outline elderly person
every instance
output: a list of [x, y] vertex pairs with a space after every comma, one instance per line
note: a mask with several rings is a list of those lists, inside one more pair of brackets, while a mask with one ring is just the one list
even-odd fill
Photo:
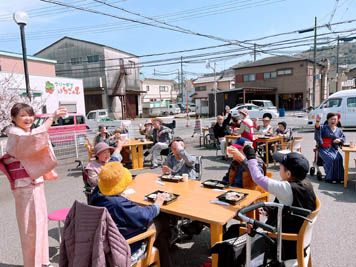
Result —
[[322, 158], [325, 171], [326, 172], [325, 181], [330, 183], [337, 182], [343, 182], [344, 178], [344, 174], [343, 159], [338, 149], [345, 141], [345, 136], [342, 130], [337, 127], [340, 115], [336, 113], [327, 113], [327, 125], [320, 125], [321, 116], [319, 113], [317, 116], [315, 126], [315, 139], [318, 145], [319, 149], [319, 156]]
[[270, 124], [272, 117], [270, 114], [264, 114], [263, 117], [263, 121], [262, 119], [263, 124], [262, 126], [260, 125], [256, 125], [257, 134], [266, 135], [272, 135], [273, 133], [273, 128]]
[[240, 127], [236, 134], [247, 139], [251, 141], [253, 141], [254, 129], [254, 125], [248, 114], [248, 110], [245, 108], [238, 110], [241, 120]]
[[97, 185], [100, 171], [108, 162], [116, 161], [121, 162], [122, 158], [121, 154], [120, 153], [122, 149], [122, 146], [125, 142], [125, 140], [120, 140], [119, 138], [116, 148], [111, 147], [107, 144], [104, 142], [100, 142], [94, 147], [95, 155], [96, 160], [93, 160], [87, 165], [86, 170], [88, 177], [87, 181], [90, 186], [94, 187]]
[[122, 123], [122, 128], [121, 133], [124, 134], [129, 134], [129, 131], [125, 122]]
[[112, 146], [116, 146], [117, 143], [120, 138], [121, 133], [121, 129], [120, 128], [116, 128], [113, 133], [113, 135], [109, 137], [109, 145]]
[[151, 153], [152, 155], [152, 167], [150, 168], [154, 169], [158, 167], [158, 160], [161, 151], [168, 148], [170, 141], [170, 139], [171, 129], [162, 125], [162, 120], [158, 118], [154, 118], [153, 120], [152, 118], [153, 129], [151, 129], [149, 134], [152, 136], [154, 144], [149, 150], [144, 153], [145, 158], [146, 157]]
[[99, 133], [94, 139], [94, 146], [100, 142], [110, 143], [109, 142], [109, 138], [110, 136], [105, 126], [103, 125], [99, 125]]
[[276, 130], [276, 135], [279, 136], [283, 136], [284, 140], [284, 142], [290, 142], [288, 141], [292, 140], [292, 130], [289, 128], [287, 128], [287, 123], [284, 121], [278, 123], [278, 128]]
[[[168, 195], [166, 194], [157, 194], [154, 204], [142, 207], [132, 202], [121, 194], [132, 181], [132, 176], [129, 170], [123, 167], [121, 163], [117, 162], [110, 162], [104, 166], [100, 172], [99, 177], [98, 185], [91, 196], [90, 205], [106, 208], [110, 214], [118, 229], [125, 239], [131, 238], [146, 231], [148, 227], [156, 228], [156, 239], [154, 245], [159, 251], [160, 261], [162, 266], [170, 267], [173, 266], [170, 256], [169, 245], [170, 230], [167, 216], [160, 213], [160, 209]], [[145, 243], [140, 241], [130, 245], [131, 251], [131, 260], [143, 255]]]
[[220, 115], [217, 118], [217, 122], [214, 127], [213, 130], [215, 138], [216, 138], [220, 141], [219, 142], [223, 157], [224, 160], [225, 156], [225, 136], [230, 134], [230, 130], [229, 123], [231, 117], [229, 111], [227, 111], [228, 115], [226, 119], [224, 121], [224, 117]]
[[144, 124], [144, 128], [142, 128], [142, 124], [139, 125], [139, 131], [141, 135], [144, 135], [147, 140], [149, 140], [153, 141], [152, 130], [151, 132], [152, 128], [152, 121], [150, 120], [146, 120], [146, 122]]
[[176, 137], [171, 144], [171, 149], [172, 153], [170, 153], [167, 157], [163, 167], [162, 168], [162, 172], [165, 174], [180, 175], [184, 174], [188, 174], [189, 179], [196, 179], [196, 173], [194, 168], [195, 166], [196, 157], [186, 152], [183, 140], [179, 137]]

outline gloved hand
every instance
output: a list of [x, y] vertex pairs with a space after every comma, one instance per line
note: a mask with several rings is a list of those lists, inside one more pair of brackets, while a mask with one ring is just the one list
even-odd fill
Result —
[[249, 160], [252, 159], [256, 159], [256, 154], [255, 150], [250, 146], [248, 145], [244, 147], [243, 150], [244, 154], [245, 154], [247, 159]]

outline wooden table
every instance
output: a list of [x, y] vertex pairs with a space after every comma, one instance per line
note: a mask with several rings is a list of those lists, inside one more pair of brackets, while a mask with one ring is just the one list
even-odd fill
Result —
[[[176, 183], [164, 182], [164, 185], [160, 185], [155, 181], [158, 181], [158, 174], [146, 173], [137, 176], [128, 187], [135, 190], [135, 194], [123, 195], [132, 201], [140, 205], [150, 205], [152, 202], [145, 201], [144, 196], [157, 190], [165, 191], [178, 194], [180, 195], [177, 200], [167, 205], [161, 206], [161, 211], [170, 214], [191, 219], [210, 224], [211, 240], [211, 246], [222, 240], [223, 225], [225, 224], [234, 217], [239, 209], [252, 203], [262, 194], [258, 191], [244, 189], [232, 188], [231, 190], [248, 193], [247, 197], [235, 206], [232, 205], [226, 206], [210, 203], [211, 200], [215, 200], [218, 195], [223, 193], [202, 187], [200, 182], [192, 180]], [[212, 262], [212, 266], [216, 267], [218, 264], [218, 255], [213, 253]]]
[[229, 141], [232, 140], [236, 140], [242, 136], [240, 135], [235, 136], [237, 135], [226, 135], [225, 138], [225, 153], [226, 155], [224, 156], [227, 156], [227, 148], [229, 144]]
[[265, 143], [266, 155], [266, 168], [268, 168], [269, 164], [269, 148], [268, 150], [269, 143], [278, 142], [282, 142], [282, 144], [284, 140], [283, 136], [272, 136], [266, 139], [257, 137], [257, 139], [255, 139], [255, 142], [261, 143]]
[[129, 147], [131, 152], [132, 158], [132, 170], [134, 170], [143, 169], [143, 165], [144, 161], [143, 156], [143, 146], [153, 144], [153, 142], [149, 141], [142, 141], [134, 139], [130, 139], [128, 142], [123, 145], [123, 147]]
[[349, 156], [350, 152], [356, 152], [356, 147], [350, 148], [352, 147], [342, 147], [342, 150], [345, 154], [344, 172], [344, 188], [347, 188], [348, 173], [349, 165]]

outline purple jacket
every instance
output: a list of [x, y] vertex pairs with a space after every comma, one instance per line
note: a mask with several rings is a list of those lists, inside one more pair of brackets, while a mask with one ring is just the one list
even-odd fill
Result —
[[60, 246], [60, 254], [59, 267], [85, 267], [89, 266], [96, 267], [108, 266], [121, 267], [129, 267], [131, 264], [130, 256], [131, 258], [130, 248], [123, 236], [120, 233], [116, 225], [112, 219], [106, 208], [96, 207], [91, 206], [75, 201], [66, 219], [62, 237], [62, 242]]

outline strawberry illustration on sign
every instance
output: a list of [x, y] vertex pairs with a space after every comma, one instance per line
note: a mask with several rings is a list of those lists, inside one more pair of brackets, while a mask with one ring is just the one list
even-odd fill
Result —
[[54, 91], [54, 84], [50, 83], [52, 82], [46, 81], [46, 85], [45, 90], [46, 92], [52, 94]]

